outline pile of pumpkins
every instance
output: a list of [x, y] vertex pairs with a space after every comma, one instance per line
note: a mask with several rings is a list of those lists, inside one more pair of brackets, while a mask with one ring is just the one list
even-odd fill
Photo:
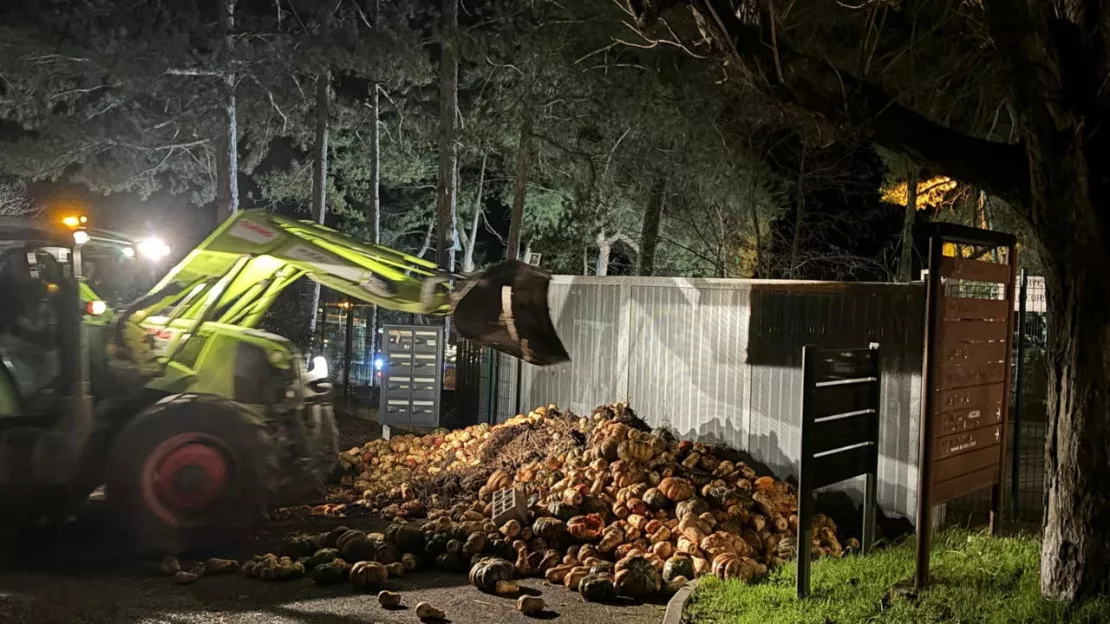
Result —
[[[419, 480], [438, 477], [446, 473], [481, 472], [487, 462], [483, 459], [486, 442], [494, 431], [509, 432], [512, 436], [534, 431], [542, 434], [552, 447], [568, 448], [575, 445], [567, 431], [588, 427], [588, 420], [560, 413], [555, 405], [538, 408], [529, 414], [516, 416], [501, 424], [494, 426], [483, 424], [449, 432], [440, 428], [426, 435], [404, 434], [387, 440], [378, 439], [339, 453], [339, 460], [346, 474], [342, 478], [338, 496], [347, 500], [359, 499], [364, 505], [391, 516], [411, 518], [424, 516], [429, 507], [438, 506], [434, 494], [424, 501], [414, 494], [414, 483]], [[474, 496], [481, 482], [474, 485]]]
[[[793, 486], [769, 476], [759, 476], [747, 465], [703, 444], [675, 440], [666, 430], [647, 430], [626, 404], [601, 406], [587, 419], [560, 413], [551, 405], [492, 428], [484, 425], [450, 433], [373, 442], [344, 454], [344, 462], [359, 472], [348, 481], [367, 498], [389, 503], [399, 520], [383, 534], [329, 534], [288, 556], [287, 564], [300, 564], [315, 577], [339, 574], [357, 587], [389, 578], [391, 564], [398, 574], [422, 567], [469, 573], [472, 584], [489, 592], [513, 578], [541, 577], [581, 593], [588, 600], [605, 600], [617, 594], [634, 598], [675, 590], [689, 580], [707, 575], [753, 582], [797, 555], [797, 496]], [[498, 470], [476, 485], [470, 501], [439, 510], [412, 498], [409, 478], [477, 465], [481, 443], [500, 427], [520, 427], [566, 431], [568, 422], [581, 441], [511, 470]], [[811, 556], [841, 556], [859, 547], [854, 538], [841, 545], [832, 519], [818, 513], [813, 522]], [[494, 523], [493, 493], [510, 488], [522, 490], [528, 503], [526, 514]], [[370, 582], [353, 573], [359, 562], [377, 562]], [[326, 557], [345, 570], [341, 573], [315, 571]]]

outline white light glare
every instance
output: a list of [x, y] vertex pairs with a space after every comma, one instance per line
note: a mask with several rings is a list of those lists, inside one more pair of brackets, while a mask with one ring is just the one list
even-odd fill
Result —
[[170, 254], [170, 247], [164, 243], [160, 238], [149, 238], [143, 240], [138, 243], [137, 247], [139, 254], [148, 259], [155, 260], [162, 259]]
[[328, 367], [326, 359], [322, 356], [315, 356], [311, 362], [311, 367], [307, 372], [308, 381], [310, 382], [322, 379], [326, 379], [328, 376]]
[[136, 254], [135, 253], [135, 249], [131, 247], [124, 247], [122, 250], [123, 255], [128, 258], [134, 258]]
[[73, 236], [75, 244], [79, 246], [86, 244], [89, 240], [89, 235], [87, 231], [83, 230], [77, 230], [73, 232]]

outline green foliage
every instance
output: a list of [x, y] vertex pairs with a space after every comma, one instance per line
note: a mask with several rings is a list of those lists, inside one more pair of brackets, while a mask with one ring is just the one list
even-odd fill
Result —
[[929, 624], [945, 622], [980, 622], [985, 624], [1098, 623], [1110, 619], [1110, 601], [1103, 599], [1074, 607], [1040, 598], [1038, 570], [1040, 540], [1027, 536], [995, 538], [964, 531], [951, 531], [934, 540], [931, 561], [931, 584], [917, 597], [892, 588], [909, 586], [914, 564], [914, 543], [911, 539], [868, 555], [815, 561], [812, 571], [811, 598], [798, 602], [794, 590], [796, 566], [786, 565], [773, 572], [765, 582], [754, 586], [708, 579], [700, 585], [684, 615], [686, 621], [710, 624], [816, 624], [862, 622], [901, 624]]
[[[226, 132], [227, 75], [235, 86], [242, 207], [262, 207], [307, 215], [311, 194], [317, 82], [330, 75], [328, 209], [348, 231], [359, 232], [374, 184], [371, 165], [372, 93], [380, 88], [382, 241], [415, 252], [422, 248], [434, 213], [439, 96], [435, 68], [440, 46], [435, 3], [285, 2], [275, 6], [237, 3], [232, 51], [224, 43], [217, 3], [196, 5], [162, 1], [129, 5], [103, 0], [58, 0], [38, 6], [0, 7], [0, 129], [0, 175], [81, 183], [98, 192], [134, 191], [143, 197], [164, 189], [202, 206], [214, 201], [221, 143]], [[784, 205], [779, 182], [747, 146], [752, 128], [737, 123], [713, 68], [676, 49], [642, 49], [613, 40], [628, 19], [617, 3], [586, 0], [482, 0], [464, 5], [460, 14], [460, 224], [469, 224], [477, 208], [484, 210], [476, 257], [489, 262], [499, 255], [506, 207], [512, 204], [522, 137], [530, 149], [523, 245], [543, 255], [544, 267], [564, 272], [594, 271], [599, 235], [617, 240], [621, 257], [634, 259], [652, 186], [663, 176], [668, 190], [656, 262], [658, 274], [745, 276], [755, 270], [757, 224], [765, 233]], [[486, 160], [482, 205], [476, 205], [478, 168]], [[521, 137], [527, 119], [532, 132]]]

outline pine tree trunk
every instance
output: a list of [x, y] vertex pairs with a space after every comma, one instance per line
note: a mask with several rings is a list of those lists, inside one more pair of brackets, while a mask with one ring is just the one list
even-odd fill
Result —
[[372, 85], [371, 110], [371, 184], [370, 202], [367, 217], [370, 243], [379, 244], [381, 240], [380, 227], [380, 179], [381, 163], [380, 140], [380, 94], [379, 85], [376, 83]]
[[[222, 223], [238, 212], [239, 204], [238, 192], [237, 111], [235, 88], [236, 82], [236, 75], [231, 71], [224, 77], [226, 128], [222, 138], [220, 154], [218, 160], [219, 171], [217, 178], [217, 222]], [[230, 65], [234, 58], [234, 15], [236, 0], [221, 0], [221, 23], [224, 36], [225, 62]]]
[[[372, 91], [371, 104], [372, 108], [371, 133], [371, 192], [369, 209], [367, 219], [370, 242], [376, 245], [381, 244], [380, 211], [380, 179], [381, 163], [380, 140], [380, 86], [376, 82], [371, 86]], [[373, 365], [376, 359], [377, 347], [377, 331], [379, 312], [379, 308], [375, 305], [368, 318], [365, 347], [366, 354], [365, 361], [371, 364], [371, 382], [376, 383], [375, 369]]]
[[533, 123], [533, 115], [527, 110], [522, 121], [518, 144], [517, 163], [514, 199], [511, 213], [509, 233], [506, 250], [506, 260], [519, 259], [520, 244], [528, 179], [531, 161], [530, 146]]
[[917, 212], [917, 193], [919, 177], [919, 170], [916, 164], [909, 162], [907, 180], [907, 199], [905, 208], [901, 238], [901, 253], [898, 268], [898, 282], [912, 282], [913, 241], [913, 227]]
[[596, 276], [607, 276], [611, 254], [613, 240], [607, 237], [604, 231], [597, 233], [596, 241], [598, 248], [598, 253], [595, 271]]
[[453, 271], [455, 266], [457, 203], [457, 145], [456, 141], [458, 106], [458, 63], [456, 45], [458, 22], [458, 0], [442, 0], [441, 30], [442, 38], [440, 89], [441, 106], [439, 153], [439, 176], [437, 192], [436, 228], [437, 242], [437, 265], [446, 270]]
[[[330, 72], [324, 71], [317, 79], [316, 108], [316, 117], [312, 197], [312, 217], [315, 222], [324, 224], [326, 214], [326, 200], [329, 109], [328, 95]], [[315, 336], [315, 330], [318, 320], [318, 312], [321, 289], [319, 282], [313, 282], [309, 323], [310, 334]]]
[[475, 269], [474, 257], [479, 226], [484, 213], [483, 202], [483, 196], [485, 176], [487, 161], [487, 154], [483, 154], [481, 162], [473, 215], [465, 243], [464, 256], [462, 266], [462, 273], [472, 273]]
[[665, 206], [668, 180], [665, 172], [659, 172], [649, 192], [649, 201], [643, 220], [641, 235], [641, 249], [639, 263], [639, 274], [645, 276], [653, 275], [655, 268], [655, 254], [660, 231], [661, 219]]

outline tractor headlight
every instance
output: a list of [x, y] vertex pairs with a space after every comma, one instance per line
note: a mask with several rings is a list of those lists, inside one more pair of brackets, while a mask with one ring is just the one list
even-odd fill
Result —
[[310, 382], [327, 378], [329, 373], [326, 359], [322, 356], [315, 356], [311, 362], [311, 366], [306, 373], [307, 381]]
[[170, 247], [159, 238], [149, 238], [138, 242], [137, 247], [138, 253], [145, 258], [151, 260], [158, 260], [170, 255]]
[[80, 246], [88, 243], [90, 238], [88, 232], [80, 229], [73, 232], [73, 238], [76, 245]]

